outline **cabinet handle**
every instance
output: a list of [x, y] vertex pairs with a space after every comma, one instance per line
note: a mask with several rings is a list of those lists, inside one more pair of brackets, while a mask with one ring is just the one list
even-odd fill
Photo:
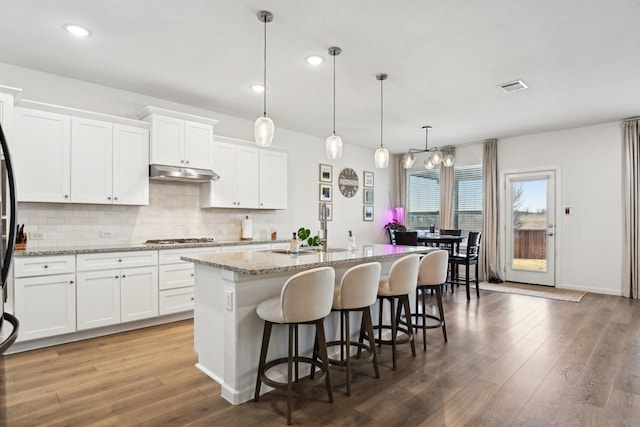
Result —
[[193, 300], [196, 298], [192, 297], [190, 299], [191, 301], [195, 301]]
[[186, 164], [189, 164], [191, 162], [188, 160], [187, 159]]
[[125, 276], [123, 273], [122, 278], [126, 278], [126, 274]]
[[116, 279], [120, 278], [118, 277], [120, 276], [115, 276]]
[[69, 195], [65, 194], [64, 197], [66, 199], [70, 198], [69, 197]]
[[68, 282], [71, 284], [72, 284], [75, 282], [73, 281]]
[[184, 163], [184, 160], [181, 160], [180, 162], [181, 164]]
[[118, 262], [122, 262], [122, 259], [119, 259]]
[[44, 268], [47, 269], [48, 267], [48, 265], [44, 265]]
[[111, 197], [109, 196], [106, 198], [109, 200], [111, 200]]
[[118, 198], [119, 197], [114, 197], [114, 201], [115, 199], [117, 202]]
[[192, 274], [189, 276], [194, 277], [194, 273], [190, 273]]

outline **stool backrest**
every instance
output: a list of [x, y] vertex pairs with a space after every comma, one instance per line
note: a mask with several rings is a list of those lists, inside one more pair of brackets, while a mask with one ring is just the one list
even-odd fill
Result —
[[326, 317], [331, 311], [335, 285], [335, 270], [331, 267], [320, 267], [299, 273], [289, 278], [285, 283], [281, 292], [281, 301], [284, 320], [288, 323], [304, 322], [317, 320]]
[[417, 231], [395, 231], [395, 245], [405, 245], [418, 246], [418, 235]]
[[477, 257], [479, 253], [481, 234], [480, 232], [469, 232], [467, 243], [467, 257], [470, 258]]
[[448, 259], [449, 255], [448, 251], [442, 250], [436, 250], [425, 255], [420, 262], [418, 276], [418, 285], [438, 285], [442, 284], [446, 281], [448, 268]]
[[388, 281], [390, 288], [394, 295], [399, 295], [408, 294], [414, 292], [417, 286], [417, 282], [419, 265], [419, 256], [416, 254], [411, 254], [403, 257], [395, 261], [390, 268], [388, 277]]
[[440, 229], [439, 232], [440, 235], [444, 235], [461, 236], [462, 234], [462, 230], [460, 229]]
[[368, 307], [376, 302], [381, 270], [381, 265], [378, 261], [355, 266], [346, 271], [341, 280], [340, 289], [340, 299], [342, 308], [347, 309]]

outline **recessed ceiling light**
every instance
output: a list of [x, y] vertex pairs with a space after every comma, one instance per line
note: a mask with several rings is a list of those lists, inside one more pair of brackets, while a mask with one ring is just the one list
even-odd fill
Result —
[[88, 37], [92, 34], [90, 30], [82, 26], [75, 24], [65, 24], [63, 27], [66, 31], [73, 35], [77, 37]]
[[324, 58], [320, 56], [314, 55], [306, 58], [306, 62], [311, 65], [319, 65], [323, 63], [324, 62]]
[[528, 88], [528, 87], [522, 80], [519, 80], [515, 81], [502, 84], [498, 86], [506, 93], [508, 93]]
[[249, 87], [255, 92], [260, 93], [264, 92], [265, 89], [263, 85], [259, 84], [253, 84]]

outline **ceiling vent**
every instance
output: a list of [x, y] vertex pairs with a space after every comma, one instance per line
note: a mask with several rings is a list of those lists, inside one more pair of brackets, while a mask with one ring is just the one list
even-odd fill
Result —
[[499, 85], [500, 88], [506, 93], [514, 92], [517, 91], [528, 88], [528, 87], [522, 80], [519, 80], [515, 81]]

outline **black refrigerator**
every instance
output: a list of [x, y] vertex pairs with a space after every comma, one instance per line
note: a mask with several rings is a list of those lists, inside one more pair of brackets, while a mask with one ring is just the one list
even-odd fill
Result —
[[[5, 212], [10, 217], [8, 222], [0, 221], [0, 236], [2, 236], [2, 241], [0, 245], [0, 347], [0, 356], [14, 343], [18, 335], [19, 323], [17, 318], [9, 313], [5, 312], [4, 307], [7, 297], [7, 280], [15, 246], [16, 236], [17, 206], [16, 191], [12, 164], [8, 146], [2, 126], [0, 124], [0, 141], [4, 165], [2, 173], [6, 175], [7, 190], [6, 197], [3, 197], [0, 203], [6, 204], [6, 210], [0, 209], [0, 211]], [[0, 182], [6, 182], [3, 178]]]

